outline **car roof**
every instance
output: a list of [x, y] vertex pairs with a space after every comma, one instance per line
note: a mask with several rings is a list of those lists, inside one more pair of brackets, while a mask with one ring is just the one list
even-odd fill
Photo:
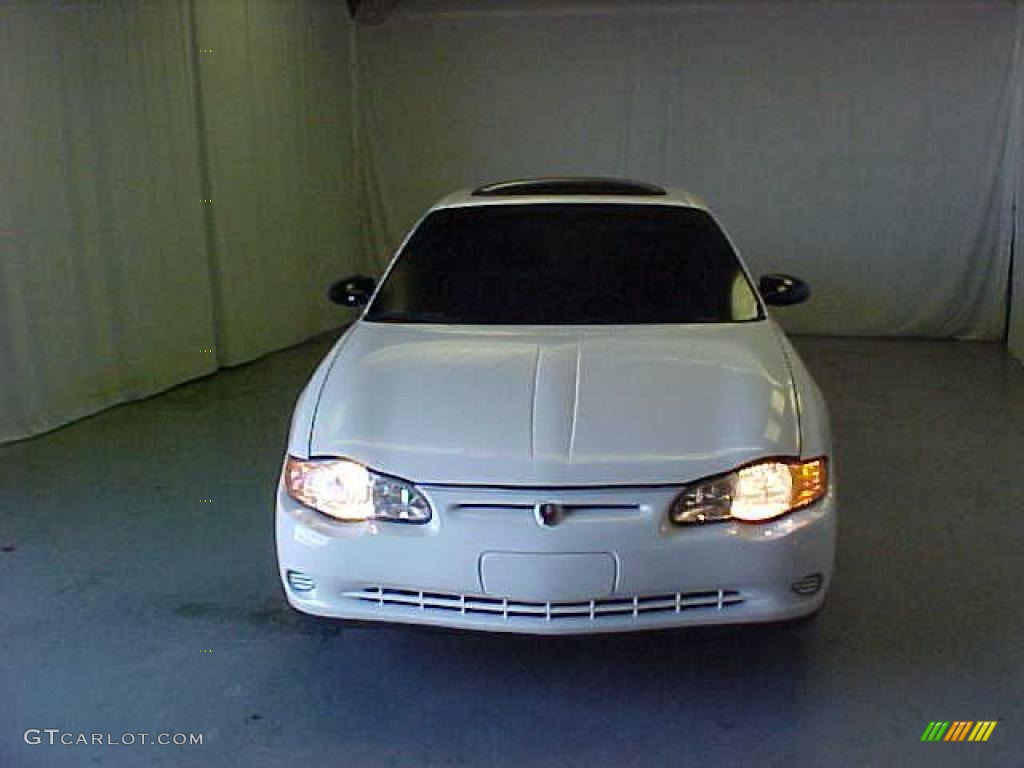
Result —
[[565, 203], [584, 204], [592, 203], [651, 204], [687, 207], [707, 210], [706, 204], [696, 196], [682, 189], [623, 179], [599, 177], [547, 177], [496, 182], [475, 188], [460, 189], [444, 197], [433, 206], [431, 210], [468, 206]]

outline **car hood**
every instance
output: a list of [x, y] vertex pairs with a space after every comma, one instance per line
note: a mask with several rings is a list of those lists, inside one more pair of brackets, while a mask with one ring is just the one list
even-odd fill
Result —
[[420, 483], [525, 486], [673, 484], [728, 470], [757, 457], [800, 454], [800, 438], [794, 391], [787, 362], [772, 321], [733, 324], [576, 327], [499, 327], [358, 323], [344, 336], [319, 397], [309, 445], [313, 456], [345, 456], [380, 471]]

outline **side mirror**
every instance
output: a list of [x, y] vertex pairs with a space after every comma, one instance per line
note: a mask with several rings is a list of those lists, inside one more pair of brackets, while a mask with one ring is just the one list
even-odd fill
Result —
[[766, 304], [776, 306], [788, 306], [798, 304], [807, 300], [810, 295], [810, 286], [801, 279], [785, 274], [777, 273], [762, 276], [759, 281], [759, 291]]
[[328, 297], [331, 302], [350, 307], [360, 307], [366, 305], [373, 293], [376, 283], [374, 278], [362, 275], [354, 275], [339, 281], [331, 285], [328, 292]]

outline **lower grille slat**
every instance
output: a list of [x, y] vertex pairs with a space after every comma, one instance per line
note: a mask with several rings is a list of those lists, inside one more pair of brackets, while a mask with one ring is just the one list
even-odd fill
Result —
[[565, 619], [584, 619], [597, 622], [606, 617], [630, 617], [635, 620], [645, 615], [660, 613], [677, 613], [694, 610], [715, 610], [720, 612], [745, 601], [738, 591], [721, 589], [696, 592], [680, 592], [657, 595], [637, 595], [572, 602], [532, 602], [482, 595], [434, 592], [373, 586], [358, 590], [342, 592], [344, 597], [375, 606], [380, 610], [410, 608], [425, 612], [458, 612], [465, 615], [490, 615], [500, 617], [504, 620], [525, 618], [547, 622]]

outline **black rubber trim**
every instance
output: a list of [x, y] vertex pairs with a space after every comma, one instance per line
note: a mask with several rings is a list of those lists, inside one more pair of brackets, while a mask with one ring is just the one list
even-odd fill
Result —
[[496, 196], [595, 195], [666, 196], [666, 190], [654, 184], [614, 178], [590, 177], [555, 177], [546, 178], [511, 180], [484, 185], [474, 190], [472, 195], [485, 197]]

